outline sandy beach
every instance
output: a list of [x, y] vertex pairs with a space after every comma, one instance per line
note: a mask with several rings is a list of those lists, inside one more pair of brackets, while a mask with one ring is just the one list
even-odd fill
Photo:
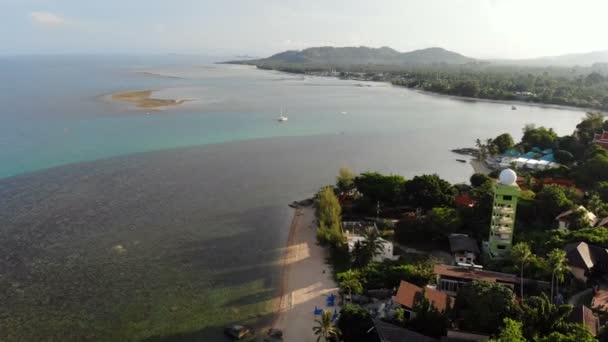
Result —
[[110, 96], [114, 100], [125, 101], [130, 102], [134, 104], [139, 108], [144, 109], [157, 109], [161, 107], [179, 105], [189, 100], [177, 99], [168, 99], [152, 98], [151, 96], [154, 90], [142, 90], [140, 91], [132, 91], [113, 94]]
[[327, 251], [316, 243], [316, 228], [314, 224], [314, 208], [302, 208], [295, 210], [286, 249], [283, 258], [283, 269], [281, 291], [278, 306], [278, 315], [273, 325], [276, 328], [283, 330], [285, 341], [296, 342], [301, 341], [306, 342], [315, 340], [312, 328], [314, 324], [315, 317], [313, 313], [315, 306], [332, 311], [338, 307], [327, 308], [326, 303], [326, 297], [331, 293], [338, 294], [338, 289], [331, 275], [331, 271], [326, 263]]
[[471, 159], [470, 163], [473, 168], [475, 173], [479, 173], [487, 175], [491, 173], [493, 171], [487, 167], [483, 162], [475, 158], [474, 158], [472, 159]]

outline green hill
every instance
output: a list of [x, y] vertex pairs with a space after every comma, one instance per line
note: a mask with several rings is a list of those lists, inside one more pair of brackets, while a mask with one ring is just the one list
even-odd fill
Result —
[[276, 64], [287, 65], [291, 64], [304, 65], [339, 65], [343, 66], [350, 65], [393, 65], [397, 66], [410, 65], [453, 64], [464, 64], [477, 61], [476, 60], [451, 51], [436, 47], [412, 51], [403, 53], [388, 47], [373, 48], [363, 47], [317, 47], [309, 48], [299, 51], [292, 50], [279, 53], [263, 59], [231, 62], [236, 63], [263, 65]]

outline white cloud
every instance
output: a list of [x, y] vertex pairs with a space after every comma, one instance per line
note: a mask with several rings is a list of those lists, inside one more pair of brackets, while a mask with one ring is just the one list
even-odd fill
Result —
[[49, 26], [57, 26], [65, 24], [66, 20], [62, 17], [56, 14], [49, 12], [31, 12], [30, 17], [33, 22], [40, 25]]

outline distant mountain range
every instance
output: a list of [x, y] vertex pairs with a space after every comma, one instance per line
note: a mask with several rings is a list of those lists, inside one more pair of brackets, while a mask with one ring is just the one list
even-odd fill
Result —
[[262, 65], [366, 65], [370, 64], [375, 65], [413, 66], [442, 64], [459, 65], [471, 63], [530, 66], [590, 66], [596, 63], [608, 63], [608, 51], [564, 55], [531, 59], [499, 59], [487, 60], [471, 58], [455, 52], [438, 47], [434, 47], [406, 52], [400, 52], [388, 47], [372, 48], [362, 46], [360, 47], [313, 47], [302, 50], [292, 50], [278, 53], [267, 58], [228, 62], [235, 63]]
[[388, 47], [376, 48], [371, 48], [363, 47], [315, 47], [309, 48], [299, 51], [292, 50], [279, 53], [266, 58], [254, 60], [250, 60], [242, 61], [248, 64], [296, 64], [319, 65], [364, 65], [368, 64], [381, 65], [413, 65], [436, 64], [442, 63], [449, 64], [464, 64], [476, 61], [475, 59], [464, 56], [460, 54], [436, 47], [402, 53], [393, 49]]

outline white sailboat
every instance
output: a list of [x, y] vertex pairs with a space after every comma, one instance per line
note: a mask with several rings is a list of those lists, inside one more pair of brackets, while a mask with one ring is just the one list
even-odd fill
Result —
[[280, 115], [277, 119], [277, 121], [281, 122], [285, 122], [288, 121], [288, 117], [285, 114], [282, 108], [280, 114]]

